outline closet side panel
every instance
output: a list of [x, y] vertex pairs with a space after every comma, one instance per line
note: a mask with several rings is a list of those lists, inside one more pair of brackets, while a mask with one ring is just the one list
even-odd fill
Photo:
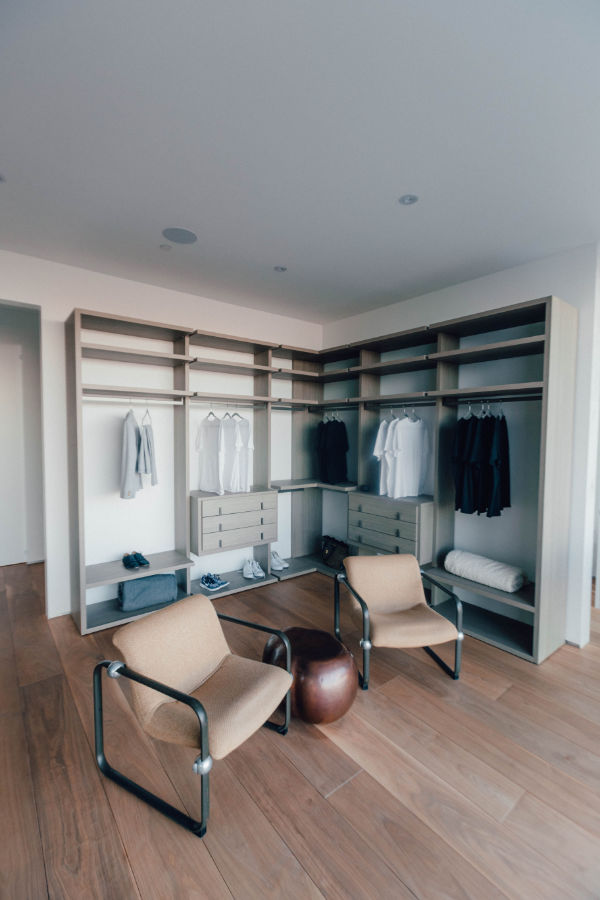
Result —
[[81, 320], [79, 311], [73, 311], [66, 323], [66, 362], [68, 461], [69, 465], [69, 532], [70, 556], [71, 612], [80, 630], [85, 629], [85, 573], [84, 550], [84, 503], [81, 392], [81, 357], [80, 353], [81, 333]]
[[577, 331], [577, 310], [557, 298], [552, 298], [549, 302], [546, 331], [547, 350], [544, 377], [545, 382], [540, 460], [540, 506], [539, 510], [537, 592], [537, 622], [534, 643], [534, 655], [537, 662], [542, 661], [564, 643], [565, 633], [568, 563], [569, 520], [571, 487], [572, 443]]
[[[189, 557], [190, 552], [189, 475], [189, 398], [185, 397], [182, 406], [174, 408], [174, 521], [176, 549]], [[185, 364], [174, 368], [173, 385], [175, 389], [189, 390], [189, 366]], [[186, 593], [190, 593], [190, 569], [180, 569], [176, 574], [179, 586]], [[189, 337], [185, 336], [180, 340], [173, 343], [173, 353], [189, 356]]]

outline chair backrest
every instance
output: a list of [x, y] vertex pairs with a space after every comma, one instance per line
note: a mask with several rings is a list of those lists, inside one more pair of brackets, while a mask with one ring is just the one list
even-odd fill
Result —
[[[372, 613], [387, 613], [404, 610], [426, 602], [421, 579], [419, 564], [416, 558], [409, 554], [392, 554], [379, 556], [356, 556], [348, 557], [343, 561], [348, 581], [367, 604]], [[359, 605], [353, 600], [357, 609]]]
[[[128, 667], [178, 690], [188, 693], [194, 690], [210, 676], [230, 652], [221, 625], [211, 601], [202, 595], [195, 595], [126, 625], [116, 632], [113, 641]], [[166, 696], [150, 688], [131, 682], [133, 706], [143, 727], [148, 722], [159, 705], [165, 702]]]

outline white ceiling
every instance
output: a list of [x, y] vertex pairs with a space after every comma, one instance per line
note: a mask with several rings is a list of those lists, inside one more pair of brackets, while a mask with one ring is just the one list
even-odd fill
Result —
[[[600, 239], [600, 3], [596, 0], [259, 0], [51, 0], [5, 0], [0, 6], [0, 174], [0, 247], [239, 304], [324, 322]], [[168, 226], [184, 226], [198, 233], [198, 243], [162, 251], [161, 230]], [[421, 196], [416, 206], [400, 207], [396, 198], [410, 191]], [[275, 264], [289, 267], [285, 275], [273, 272]]]

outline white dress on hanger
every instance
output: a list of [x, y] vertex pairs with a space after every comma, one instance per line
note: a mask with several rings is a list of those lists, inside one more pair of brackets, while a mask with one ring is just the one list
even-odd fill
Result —
[[251, 423], [247, 418], [239, 417], [238, 423], [241, 441], [241, 446], [239, 460], [239, 490], [243, 492], [247, 492], [251, 490], [253, 477], [253, 452], [254, 448]]
[[220, 419], [213, 415], [209, 415], [201, 421], [198, 429], [195, 446], [200, 455], [200, 469], [199, 490], [220, 494], [224, 494], [223, 481], [223, 464], [224, 460], [222, 423]]
[[225, 491], [230, 492], [240, 492], [240, 455], [242, 447], [242, 442], [239, 424], [239, 420], [230, 416], [226, 416], [221, 420], [222, 432], [223, 464], [222, 471], [222, 484]]
[[386, 456], [385, 449], [386, 438], [390, 422], [385, 419], [380, 423], [373, 452], [373, 454], [378, 460], [380, 465], [379, 478], [379, 495], [386, 495], [387, 491], [388, 467], [388, 460]]
[[427, 472], [429, 445], [427, 427], [424, 421], [419, 418], [414, 420], [408, 417], [399, 420], [394, 433], [393, 441], [394, 463], [394, 473], [391, 496], [395, 499], [410, 496], [416, 496], [423, 492]]

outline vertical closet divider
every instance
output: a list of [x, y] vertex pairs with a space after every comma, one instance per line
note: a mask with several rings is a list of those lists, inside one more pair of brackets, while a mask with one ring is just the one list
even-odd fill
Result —
[[[174, 435], [174, 495], [175, 541], [176, 546], [186, 557], [190, 556], [190, 531], [189, 527], [190, 511], [189, 493], [190, 489], [189, 431], [190, 427], [190, 398], [186, 394], [183, 398], [183, 406], [175, 408], [173, 421]], [[185, 363], [174, 367], [173, 388], [189, 392], [189, 364]], [[190, 335], [186, 334], [173, 341], [173, 352], [189, 358], [190, 344]], [[190, 567], [176, 572], [179, 591], [187, 595], [191, 589]]]
[[[300, 491], [293, 491], [291, 497], [291, 553], [293, 558], [312, 555], [319, 552], [319, 543], [322, 532], [322, 496], [319, 488], [306, 488]], [[291, 479], [319, 478], [313, 440], [316, 421], [307, 408], [292, 409]], [[321, 381], [313, 382], [301, 379], [292, 379], [292, 398], [323, 402], [324, 386]], [[323, 375], [323, 363], [317, 359], [304, 358], [309, 354], [296, 354], [292, 349], [292, 370], [312, 373]]]
[[[434, 538], [435, 558], [443, 556], [454, 547], [454, 526], [455, 518], [454, 477], [452, 467], [452, 451], [455, 425], [457, 420], [457, 409], [445, 405], [439, 396], [436, 400], [436, 409], [435, 432], [433, 436], [433, 450], [436, 463], [434, 477], [434, 498], [435, 502], [434, 525]], [[439, 360], [436, 367], [436, 390], [441, 391], [458, 388], [459, 372], [457, 363]], [[445, 332], [437, 332], [437, 353], [458, 349], [460, 341], [458, 336]]]
[[[263, 405], [254, 408], [252, 429], [254, 445], [253, 462], [253, 490], [269, 489], [271, 485], [271, 415], [272, 405], [270, 401]], [[253, 376], [254, 396], [272, 397], [272, 372], [262, 372]], [[260, 565], [265, 573], [270, 574], [271, 565], [270, 542], [254, 546], [254, 557]], [[254, 349], [254, 364], [272, 367], [273, 349], [269, 347], [265, 349]]]
[[[358, 467], [357, 480], [360, 491], [377, 491], [378, 475], [377, 463], [372, 453], [380, 418], [380, 410], [369, 408], [365, 402], [359, 402], [357, 421]], [[359, 372], [358, 397], [376, 397], [380, 394], [380, 376], [376, 374]], [[360, 349], [359, 362], [360, 367], [372, 365], [380, 361], [382, 354], [378, 351], [367, 349]]]

